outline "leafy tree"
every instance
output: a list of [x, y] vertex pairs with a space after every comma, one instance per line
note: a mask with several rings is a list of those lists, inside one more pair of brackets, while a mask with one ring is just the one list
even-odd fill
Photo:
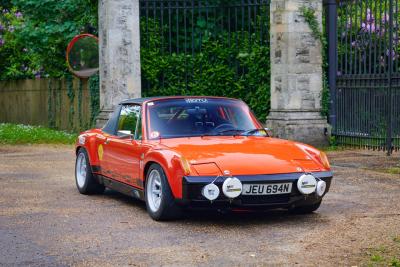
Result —
[[4, 11], [0, 21], [4, 28], [0, 33], [0, 55], [2, 59], [0, 65], [0, 79], [20, 78], [44, 75], [44, 76], [59, 77], [64, 75], [67, 70], [65, 59], [65, 50], [68, 43], [74, 36], [82, 32], [91, 32], [96, 34], [97, 22], [97, 0], [44, 0], [40, 1], [34, 0], [12, 0], [11, 3], [3, 0], [1, 3], [6, 5], [0, 7]]
[[30, 53], [28, 49], [16, 38], [16, 27], [20, 27], [23, 23], [22, 14], [14, 8], [9, 9], [0, 7], [1, 16], [0, 21], [0, 79], [16, 79], [20, 78], [31, 77], [35, 75], [40, 67], [37, 55]]

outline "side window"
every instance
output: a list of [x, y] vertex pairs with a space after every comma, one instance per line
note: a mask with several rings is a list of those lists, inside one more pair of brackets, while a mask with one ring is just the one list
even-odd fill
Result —
[[138, 105], [124, 105], [121, 109], [120, 115], [118, 121], [117, 135], [120, 136], [125, 136], [130, 135], [135, 139], [140, 139], [141, 137], [141, 126], [140, 128], [141, 120], [141, 107]]

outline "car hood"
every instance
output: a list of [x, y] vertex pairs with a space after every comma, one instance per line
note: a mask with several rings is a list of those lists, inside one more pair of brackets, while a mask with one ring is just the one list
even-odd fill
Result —
[[231, 137], [199, 137], [163, 139], [160, 145], [176, 151], [189, 161], [193, 173], [199, 175], [220, 175], [227, 171], [233, 175], [245, 175], [268, 174], [319, 171], [324, 171], [323, 167], [315, 161], [305, 152], [297, 146], [295, 142], [273, 138], [259, 137], [247, 137], [243, 136]]

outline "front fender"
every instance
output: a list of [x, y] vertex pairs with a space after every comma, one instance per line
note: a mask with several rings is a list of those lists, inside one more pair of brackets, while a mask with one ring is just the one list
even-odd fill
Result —
[[86, 149], [89, 159], [90, 165], [93, 166], [100, 166], [100, 163], [98, 155], [99, 136], [98, 133], [88, 131], [80, 134], [77, 139], [76, 142], [75, 146], [76, 152], [82, 147]]

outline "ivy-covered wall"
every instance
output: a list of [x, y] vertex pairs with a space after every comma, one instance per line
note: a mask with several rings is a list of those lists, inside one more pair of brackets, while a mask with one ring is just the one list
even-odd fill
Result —
[[6, 81], [0, 81], [0, 122], [20, 123], [34, 125], [41, 125], [54, 128], [77, 132], [90, 128], [94, 125], [94, 118], [97, 116], [99, 107], [98, 76], [93, 77], [88, 80], [81, 80], [68, 75], [65, 79], [44, 79], [28, 80]]

